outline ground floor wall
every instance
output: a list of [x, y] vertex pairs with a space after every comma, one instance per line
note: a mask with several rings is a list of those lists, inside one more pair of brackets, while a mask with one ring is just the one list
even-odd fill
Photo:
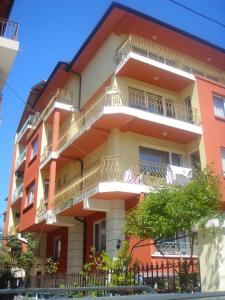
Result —
[[[67, 263], [68, 235], [68, 228], [64, 227], [59, 228], [61, 229], [57, 229], [47, 234], [47, 238], [46, 255], [47, 258], [51, 257], [57, 261], [58, 263], [58, 272], [67, 272]], [[61, 248], [60, 255], [59, 259], [55, 258], [57, 259], [54, 258], [55, 254], [54, 252], [55, 247], [55, 243], [56, 239], [60, 239], [61, 243]]]

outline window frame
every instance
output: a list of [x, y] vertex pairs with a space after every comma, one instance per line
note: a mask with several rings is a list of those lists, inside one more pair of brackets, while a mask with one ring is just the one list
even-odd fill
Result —
[[[213, 94], [213, 104], [214, 114], [216, 118], [220, 118], [225, 120], [225, 96], [217, 95], [219, 94]], [[223, 108], [223, 116], [216, 114], [215, 107], [215, 100], [217, 100], [221, 101], [223, 105], [222, 104]]]
[[[31, 182], [26, 188], [26, 207], [27, 207], [33, 204], [34, 202], [35, 185], [35, 181]], [[32, 198], [31, 196], [32, 194]], [[31, 197], [31, 201], [30, 199]]]
[[31, 161], [37, 156], [38, 152], [38, 137], [35, 137], [31, 143], [31, 147], [30, 160]]
[[53, 260], [56, 262], [60, 261], [61, 256], [62, 252], [62, 237], [60, 236], [58, 236], [54, 238], [53, 251]]
[[[106, 219], [103, 219], [99, 220], [93, 223], [93, 244], [96, 252], [99, 253], [105, 250], [106, 250], [106, 225]], [[100, 231], [99, 235], [100, 241], [100, 245], [99, 249], [97, 249], [96, 244], [96, 225], [99, 224], [100, 226]], [[102, 240], [101, 227], [101, 223], [104, 222], [105, 222], [105, 245], [103, 245], [102, 244]], [[104, 248], [103, 246], [104, 246], [105, 246]]]
[[[152, 147], [150, 147], [139, 145], [139, 159], [142, 161], [147, 161], [152, 162], [149, 160], [142, 159], [140, 153], [141, 155], [141, 148], [143, 148], [157, 151], [161, 152], [165, 152], [169, 154], [168, 155], [169, 160], [168, 165], [172, 165], [176, 166], [173, 163], [173, 155], [176, 155], [180, 157], [180, 159], [181, 165], [180, 163], [179, 167], [183, 167], [184, 163], [184, 157], [183, 153], [171, 151], [166, 150]], [[157, 164], [161, 164], [156, 162], [155, 162]], [[164, 164], [166, 163], [161, 163]], [[152, 163], [154, 163], [153, 161]]]

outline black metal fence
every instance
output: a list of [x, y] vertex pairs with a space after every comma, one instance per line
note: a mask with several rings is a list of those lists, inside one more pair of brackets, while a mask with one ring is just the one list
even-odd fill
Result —
[[128, 269], [107, 271], [108, 272], [100, 272], [94, 271], [86, 273], [87, 272], [73, 273], [63, 273], [51, 275], [42, 275], [30, 278], [29, 288], [66, 288], [103, 286], [101, 287], [112, 286], [145, 285], [151, 286], [158, 293], [185, 292], [191, 292], [200, 291], [199, 265], [197, 260], [180, 260], [178, 261], [161, 261], [163, 262], [147, 265], [149, 264], [133, 267]]

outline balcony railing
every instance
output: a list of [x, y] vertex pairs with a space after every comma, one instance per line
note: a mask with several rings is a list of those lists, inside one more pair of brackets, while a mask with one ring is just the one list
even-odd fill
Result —
[[29, 136], [31, 135], [33, 131], [37, 128], [38, 125], [51, 110], [54, 105], [55, 102], [60, 102], [64, 104], [71, 105], [73, 104], [73, 93], [66, 90], [61, 89], [57, 89], [55, 93], [48, 104], [42, 112], [36, 114], [36, 121], [33, 123], [31, 131], [29, 134]]
[[173, 100], [169, 99], [148, 91], [143, 91], [132, 88], [127, 88], [122, 87], [122, 89], [115, 88], [111, 88], [107, 89], [104, 95], [93, 104], [88, 110], [81, 114], [71, 123], [69, 128], [59, 139], [57, 147], [59, 151], [62, 147], [66, 144], [74, 139], [88, 128], [100, 117], [103, 112], [105, 107], [109, 106], [114, 107], [123, 106], [127, 107], [131, 107], [152, 113], [175, 119], [194, 124], [199, 125], [199, 121], [198, 112], [196, 109], [183, 105], [178, 104]]
[[117, 49], [116, 56], [116, 62], [118, 65], [126, 60], [127, 56], [130, 52], [133, 52], [152, 59], [168, 65], [182, 70], [191, 73], [202, 76], [211, 80], [218, 82], [225, 83], [225, 72], [208, 64], [204, 62], [185, 55], [152, 41], [133, 35], [129, 35], [128, 39]]
[[37, 213], [39, 216], [46, 212], [47, 208], [47, 197], [44, 197], [40, 199], [40, 203], [38, 208], [37, 209]]
[[13, 192], [12, 197], [12, 203], [14, 203], [18, 198], [22, 197], [23, 188], [23, 184], [22, 184], [16, 188]]
[[41, 162], [46, 159], [51, 152], [52, 144], [48, 145], [46, 145], [43, 150], [43, 154], [42, 152], [40, 159]]
[[15, 170], [19, 169], [18, 168], [26, 158], [26, 147], [24, 150], [17, 159], [16, 162], [15, 166]]
[[56, 207], [68, 200], [72, 199], [89, 190], [101, 182], [117, 182], [157, 187], [168, 184], [183, 185], [187, 183], [192, 178], [192, 170], [187, 168], [180, 167], [180, 173], [176, 169], [176, 174], [173, 174], [172, 166], [164, 164], [160, 164], [128, 158], [124, 158], [116, 156], [111, 157], [104, 157], [94, 163], [86, 169], [82, 174], [78, 174], [74, 177], [69, 179], [62, 189], [55, 192], [55, 205]]
[[0, 18], [0, 36], [1, 36], [8, 39], [15, 40], [15, 42], [18, 38], [18, 23], [13, 22]]
[[[178, 256], [176, 255], [182, 256], [186, 255], [190, 256], [191, 254], [191, 246], [189, 242], [182, 242], [178, 240], [179, 241], [167, 241], [160, 243], [157, 244], [157, 246], [160, 250], [163, 255], [173, 255]], [[193, 255], [197, 255], [197, 246], [196, 243], [193, 247]]]
[[35, 115], [30, 115], [20, 130], [16, 135], [16, 137], [15, 141], [18, 142], [21, 138], [25, 132], [28, 127], [29, 126], [30, 126], [34, 123], [36, 119]]

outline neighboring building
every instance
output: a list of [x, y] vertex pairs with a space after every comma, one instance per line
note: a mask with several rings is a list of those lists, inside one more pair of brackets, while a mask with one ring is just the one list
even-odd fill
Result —
[[[98, 251], [105, 249], [114, 257], [120, 242], [124, 237], [121, 230], [126, 212], [137, 204], [142, 193], [147, 193], [163, 183], [183, 183], [192, 177], [192, 170], [197, 162], [203, 167], [212, 162], [220, 175], [225, 171], [225, 50], [171, 26], [119, 4], [113, 4], [108, 10], [70, 63], [59, 62], [46, 82], [42, 82], [33, 88], [27, 103], [36, 112], [35, 116], [26, 109], [22, 117], [16, 134], [8, 199], [8, 207], [5, 225], [5, 232], [38, 232], [40, 239], [40, 258], [52, 256], [59, 262], [59, 271], [72, 272], [80, 270], [83, 262], [87, 262], [92, 244]], [[154, 247], [148, 246], [134, 251], [134, 255], [142, 262], [162, 258]], [[184, 239], [180, 252], [170, 245], [163, 244], [168, 257], [188, 256], [187, 243]]]
[[14, 2], [14, 0], [5, 0], [0, 2], [0, 101], [1, 103], [2, 94], [2, 90], [4, 86], [4, 81], [6, 80], [12, 66], [14, 60], [19, 48], [18, 35], [18, 24], [9, 20], [9, 16]]

